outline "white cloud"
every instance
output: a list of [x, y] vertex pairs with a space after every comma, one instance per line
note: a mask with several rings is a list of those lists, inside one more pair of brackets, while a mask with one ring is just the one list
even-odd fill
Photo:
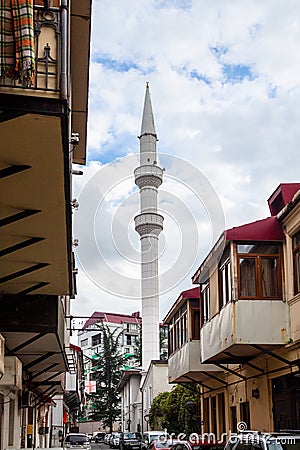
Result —
[[[93, 47], [92, 54], [88, 143], [89, 165], [84, 169], [84, 177], [75, 177], [75, 193], [80, 191], [103, 164], [111, 162], [117, 157], [139, 152], [137, 136], [140, 130], [145, 84], [149, 80], [158, 139], [158, 152], [181, 158], [195, 167], [198, 172], [183, 175], [178, 161], [165, 169], [166, 182], [160, 188], [161, 207], [166, 209], [167, 217], [164, 232], [166, 247], [161, 260], [162, 272], [170, 270], [170, 275], [181, 280], [181, 284], [162, 296], [161, 305], [162, 317], [182, 289], [191, 288], [191, 276], [211, 243], [212, 230], [203, 219], [199, 200], [193, 198], [179, 181], [183, 177], [187, 185], [194, 186], [198, 173], [207, 178], [214, 192], [219, 196], [225, 216], [226, 228], [264, 217], [268, 214], [266, 200], [279, 183], [299, 181], [300, 103], [300, 3], [296, 0], [264, 2], [253, 0], [234, 2], [196, 0], [184, 1], [133, 0], [127, 1], [93, 0]], [[115, 165], [94, 183], [88, 196], [84, 197], [82, 236], [75, 236], [85, 247], [85, 252], [94, 268], [93, 273], [101, 278], [101, 267], [97, 253], [88, 242], [90, 227], [83, 224], [94, 220], [95, 208], [111, 183], [118, 182], [96, 214], [97, 244], [114, 270], [132, 278], [139, 277], [138, 251], [139, 239], [133, 230], [132, 218], [138, 211], [138, 196], [133, 189], [133, 179], [122, 179], [130, 170], [130, 160], [115, 177]], [[136, 301], [113, 297], [86, 279], [81, 271], [78, 281], [79, 296], [73, 307], [76, 312], [88, 309], [90, 313], [97, 309], [130, 312], [138, 309]], [[181, 257], [188, 258], [188, 250], [194, 246], [194, 231], [202, 236], [205, 246], [200, 249], [195, 262], [186, 264], [189, 270], [183, 280], [174, 261]], [[135, 262], [127, 265], [121, 255], [126, 251]], [[131, 285], [125, 283], [121, 288], [130, 297]], [[107, 280], [113, 292], [117, 277]], [[102, 229], [98, 225], [104, 217], [108, 225]], [[173, 184], [168, 177], [171, 173], [177, 178]], [[177, 242], [186, 245], [185, 250], [175, 246]], [[115, 240], [110, 239], [112, 225]], [[176, 224], [173, 214], [182, 221]], [[167, 276], [161, 285], [169, 283]], [[137, 292], [134, 286], [132, 296]]]

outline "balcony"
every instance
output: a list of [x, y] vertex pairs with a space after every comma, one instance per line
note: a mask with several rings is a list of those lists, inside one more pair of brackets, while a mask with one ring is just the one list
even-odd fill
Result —
[[242, 363], [254, 357], [261, 352], [263, 348], [272, 349], [285, 345], [288, 341], [290, 337], [289, 322], [289, 311], [287, 303], [280, 300], [239, 300], [239, 301], [227, 303], [220, 312], [203, 325], [200, 332], [202, 363]]
[[47, 295], [74, 295], [76, 291], [74, 261], [72, 253], [72, 233], [71, 229], [72, 209], [76, 202], [72, 203], [71, 190], [71, 162], [84, 163], [86, 151], [87, 104], [88, 92], [88, 72], [90, 37], [90, 0], [72, 0], [71, 2], [52, 0], [48, 2], [62, 6], [46, 8], [42, 6], [35, 6], [34, 12], [36, 68], [32, 84], [24, 86], [17, 81], [6, 78], [0, 82], [0, 132], [1, 136], [0, 169], [1, 188], [0, 193], [1, 256], [0, 267], [0, 288], [3, 293], [14, 295], [38, 294]]
[[162, 231], [164, 218], [160, 214], [154, 213], [143, 213], [138, 215], [134, 218], [135, 222], [135, 228], [138, 233], [142, 236], [149, 234], [155, 234], [157, 235]]
[[135, 177], [135, 182], [138, 187], [141, 188], [145, 186], [152, 186], [156, 188], [157, 188], [162, 184], [163, 174], [163, 170], [159, 167], [155, 165], [143, 165], [135, 169], [134, 173]]
[[[36, 113], [41, 113], [51, 116], [60, 116], [69, 114], [66, 104], [70, 102], [69, 106], [72, 116], [72, 132], [78, 133], [80, 140], [72, 150], [73, 162], [80, 164], [85, 164], [86, 156], [86, 145], [88, 98], [89, 70], [90, 42], [91, 14], [91, 0], [73, 0], [69, 2], [65, 0], [53, 0], [47, 1], [35, 0], [34, 12], [35, 54], [34, 62], [35, 70], [29, 82], [22, 83], [12, 78], [0, 78], [0, 122], [9, 118], [32, 111]], [[55, 7], [42, 7], [42, 3], [55, 5]], [[15, 96], [13, 106], [11, 102], [11, 93]]]
[[[199, 339], [187, 343], [170, 355], [168, 361], [168, 379], [169, 383], [190, 382], [194, 381], [201, 382], [209, 378], [210, 373], [219, 372], [219, 376], [224, 371], [215, 365], [211, 364], [201, 364], [200, 345]], [[218, 376], [218, 373], [214, 374]]]
[[[11, 364], [15, 361], [20, 361], [27, 376], [23, 387], [38, 393], [47, 392], [48, 395], [62, 392], [62, 386], [61, 373], [68, 369], [66, 354], [64, 348], [64, 336], [65, 324], [63, 308], [61, 301], [58, 297], [42, 296], [3, 296], [0, 314], [0, 326], [6, 345], [6, 353], [5, 360]], [[3, 385], [13, 385], [3, 376]]]

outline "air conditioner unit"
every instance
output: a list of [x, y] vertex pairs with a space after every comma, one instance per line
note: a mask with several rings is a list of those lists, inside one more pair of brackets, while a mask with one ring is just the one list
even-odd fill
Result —
[[0, 386], [5, 387], [11, 389], [17, 389], [22, 390], [22, 363], [17, 357], [13, 356], [4, 356], [4, 374], [0, 382]]
[[4, 337], [0, 334], [0, 377], [3, 376], [4, 372], [4, 354], [5, 350], [4, 345], [5, 345], [5, 341]]

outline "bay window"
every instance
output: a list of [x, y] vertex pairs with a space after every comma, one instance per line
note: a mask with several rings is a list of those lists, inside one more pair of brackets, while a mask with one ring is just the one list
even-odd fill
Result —
[[247, 245], [237, 244], [238, 273], [239, 287], [239, 298], [275, 299], [281, 297], [281, 287], [280, 248], [278, 244], [271, 243], [269, 244], [252, 243]]

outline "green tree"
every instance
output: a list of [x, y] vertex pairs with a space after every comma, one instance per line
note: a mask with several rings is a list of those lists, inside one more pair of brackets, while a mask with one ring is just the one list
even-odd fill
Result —
[[112, 431], [113, 422], [119, 417], [121, 412], [120, 403], [120, 397], [117, 391], [117, 386], [121, 378], [123, 369], [126, 363], [126, 358], [120, 353], [120, 341], [123, 331], [115, 329], [112, 333], [106, 324], [101, 323], [97, 325], [101, 333], [101, 349], [96, 358], [92, 360], [93, 364], [92, 371], [95, 373], [93, 378], [96, 382], [96, 392], [87, 396], [92, 400], [92, 412], [88, 417], [93, 420], [101, 420], [105, 426], [109, 427], [110, 431]]
[[162, 393], [155, 397], [151, 406], [149, 413], [149, 423], [151, 428], [155, 429], [158, 425], [160, 429], [167, 429], [168, 433], [173, 433], [177, 435], [184, 433], [188, 436], [192, 433], [200, 433], [200, 397], [196, 385], [189, 383], [189, 388], [179, 385], [174, 386], [171, 391]]

